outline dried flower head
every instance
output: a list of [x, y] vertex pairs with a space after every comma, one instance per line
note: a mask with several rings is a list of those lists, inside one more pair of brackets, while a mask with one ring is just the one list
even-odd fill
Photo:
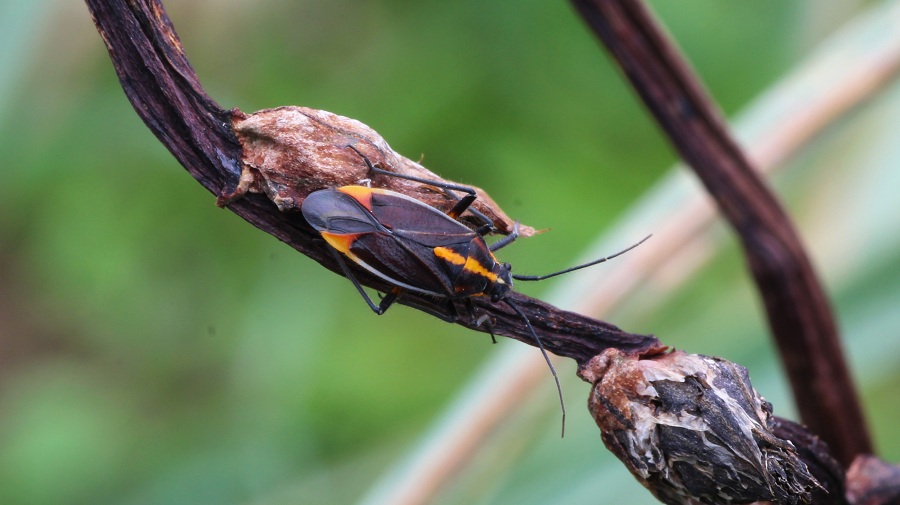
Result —
[[722, 359], [677, 351], [644, 359], [611, 348], [591, 360], [579, 373], [594, 385], [588, 406], [602, 432], [604, 443], [657, 498], [667, 504], [732, 504], [772, 501], [791, 504], [810, 503], [812, 491], [820, 488], [791, 443], [774, 435], [770, 423], [772, 407], [752, 388], [746, 368]]
[[[234, 111], [234, 128], [243, 149], [243, 170], [238, 187], [232, 193], [219, 198], [219, 205], [226, 205], [247, 193], [263, 193], [283, 212], [297, 210], [308, 195], [317, 190], [355, 184], [371, 179], [374, 185], [407, 195], [439, 209], [449, 208], [456, 201], [440, 188], [394, 177], [372, 176], [358, 154], [347, 146], [353, 146], [368, 157], [376, 166], [390, 172], [441, 182], [447, 182], [421, 165], [396, 153], [378, 133], [361, 122], [325, 111], [301, 107], [285, 106], [246, 114]], [[499, 233], [509, 234], [513, 228], [513, 222], [482, 189], [474, 188], [479, 195], [472, 207], [488, 216]], [[533, 228], [521, 224], [518, 229], [520, 236], [532, 236], [535, 232]], [[461, 219], [470, 219], [468, 214]], [[484, 222], [476, 221], [479, 226]]]

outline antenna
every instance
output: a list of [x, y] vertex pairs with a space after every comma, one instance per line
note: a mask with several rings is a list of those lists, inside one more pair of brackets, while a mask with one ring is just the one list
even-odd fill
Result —
[[515, 311], [523, 320], [538, 346], [551, 372], [555, 382], [560, 402], [562, 414], [562, 423], [561, 438], [564, 437], [565, 431], [566, 410], [560, 383], [557, 373], [542, 343], [526, 315], [509, 299], [504, 298], [503, 301]]
[[635, 248], [650, 238], [653, 235], [649, 235], [627, 248], [609, 256], [580, 265], [569, 268], [559, 271], [544, 275], [512, 275], [513, 279], [525, 281], [539, 281], [588, 267], [604, 262], [619, 256]]

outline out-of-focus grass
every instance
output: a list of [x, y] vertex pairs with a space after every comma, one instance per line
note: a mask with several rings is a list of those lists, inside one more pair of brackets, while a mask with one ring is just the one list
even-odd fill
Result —
[[[348, 283], [213, 205], [213, 198], [192, 181], [140, 122], [122, 93], [84, 5], [46, 1], [46, 6], [13, 0], [0, 19], [4, 42], [0, 62], [0, 149], [4, 160], [0, 193], [0, 503], [261, 503], [351, 503], [410, 445], [481, 359], [494, 350], [487, 338], [400, 307], [379, 319], [371, 314]], [[519, 272], [542, 272], [568, 263], [674, 160], [659, 134], [566, 2], [353, 2], [235, 2], [167, 2], [167, 7], [206, 88], [221, 105], [248, 111], [287, 103], [321, 108], [364, 121], [384, 135], [394, 148], [447, 177], [486, 188], [509, 213], [526, 223], [554, 230], [502, 251]], [[604, 451], [590, 420], [572, 400], [567, 439], [559, 441], [549, 382], [539, 412], [512, 419], [499, 437], [523, 457], [483, 456], [443, 500], [454, 503], [577, 502], [594, 492], [636, 503], [648, 497]], [[735, 111], [795, 62], [809, 41], [803, 7], [772, 1], [724, 6], [708, 1], [655, 7], [728, 113]], [[778, 374], [753, 294], [733, 249], [652, 316], [614, 321], [634, 331], [656, 332], [668, 343], [749, 363], [754, 374]], [[881, 358], [884, 372], [863, 383], [877, 432], [897, 460], [897, 442], [887, 423], [898, 409], [887, 384], [897, 384], [884, 348], [890, 326], [871, 312], [898, 299], [894, 234], [867, 234], [867, 250], [880, 251], [880, 262], [844, 283], [837, 302], [857, 362]], [[873, 183], [853, 194], [861, 203], [886, 201], [884, 210], [868, 215], [884, 226], [898, 215], [880, 182], [896, 152], [871, 159], [865, 173], [851, 154], [874, 152], [871, 142], [892, 117], [885, 112], [862, 134], [852, 125], [832, 138], [843, 158], [827, 147], [805, 158], [807, 178], [783, 182], [792, 207], [801, 216], [825, 205], [839, 210], [841, 193], [815, 200], [839, 168], [871, 175]], [[567, 398], [583, 398], [586, 386], [569, 380]], [[822, 244], [841, 243], [825, 225]]]

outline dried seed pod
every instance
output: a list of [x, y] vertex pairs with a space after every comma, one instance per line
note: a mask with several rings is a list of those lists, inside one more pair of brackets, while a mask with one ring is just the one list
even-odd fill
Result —
[[[379, 134], [361, 122], [325, 111], [302, 107], [286, 106], [256, 112], [248, 115], [235, 110], [233, 125], [243, 150], [243, 169], [239, 186], [231, 193], [220, 197], [218, 204], [223, 206], [249, 192], [263, 193], [283, 212], [298, 210], [306, 196], [317, 190], [356, 184], [371, 178], [373, 186], [399, 192], [442, 210], [450, 208], [455, 201], [440, 188], [394, 177], [370, 174], [360, 156], [348, 147], [352, 145], [383, 170], [434, 181], [457, 184], [441, 178], [420, 165], [394, 152]], [[513, 222], [484, 191], [476, 187], [478, 198], [472, 206], [487, 216], [499, 232], [506, 234], [512, 232]], [[520, 236], [534, 235], [534, 228], [519, 225]], [[464, 214], [463, 220], [472, 218]]]
[[773, 433], [779, 438], [790, 441], [795, 447], [799, 456], [821, 487], [813, 490], [811, 502], [817, 505], [849, 505], [846, 496], [846, 486], [847, 480], [843, 466], [836, 460], [827, 444], [819, 437], [811, 432], [806, 426], [777, 416], [771, 416], [769, 426]]
[[791, 504], [811, 503], [811, 492], [822, 488], [798, 456], [793, 444], [774, 435], [770, 426], [771, 406], [752, 388], [745, 368], [719, 358], [675, 352], [643, 359], [610, 349], [590, 360], [580, 371], [582, 377], [593, 384], [588, 406], [602, 432], [604, 443], [657, 498], [668, 504], [734, 504], [768, 501]]

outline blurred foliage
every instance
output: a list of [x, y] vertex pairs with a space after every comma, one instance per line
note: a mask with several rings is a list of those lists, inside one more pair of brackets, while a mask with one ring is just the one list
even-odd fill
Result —
[[[0, 504], [354, 503], [407, 450], [487, 354], [497, 352], [486, 337], [400, 307], [376, 319], [348, 283], [221, 209], [150, 134], [127, 103], [84, 5], [73, 2], [10, 0], [0, 8], [0, 149], [3, 156], [0, 219]], [[674, 162], [673, 153], [567, 2], [426, 2], [323, 0], [279, 2], [169, 0], [166, 5], [203, 84], [220, 105], [247, 111], [288, 104], [320, 108], [361, 120], [379, 131], [394, 148], [446, 177], [484, 187], [511, 215], [532, 226], [554, 230], [502, 251], [518, 272], [540, 272], [570, 264], [580, 250]], [[446, 503], [654, 503], [604, 450], [592, 422], [578, 407], [588, 388], [570, 377], [565, 387], [571, 404], [569, 435], [560, 442], [551, 385], [535, 394], [540, 406], [510, 419], [494, 442], [510, 451], [481, 455], [440, 500]], [[724, 109], [733, 114], [790, 68], [833, 26], [804, 2], [724, 3], [704, 0], [688, 3], [654, 2], [654, 6]], [[748, 363], [760, 389], [784, 413], [790, 410], [757, 301], [733, 246], [650, 315], [613, 321], [633, 331], [658, 333], [667, 343]], [[881, 375], [866, 375], [864, 394], [886, 456], [899, 459], [896, 351], [885, 313], [871, 311], [900, 301], [897, 243], [870, 233], [864, 243], [882, 254], [874, 267], [853, 274], [836, 297], [856, 365], [881, 358]], [[798, 214], [821, 208], [808, 181], [826, 181], [837, 171], [837, 152], [825, 145], [794, 163], [800, 176], [783, 176], [784, 191]], [[841, 142], [843, 154], [872, 152], [872, 137], [891, 117], [871, 118], [868, 131], [847, 125], [827, 142]], [[900, 159], [897, 151], [869, 161], [872, 178]], [[878, 224], [896, 232], [897, 211], [890, 206]], [[856, 2], [829, 2], [851, 13]], [[837, 230], [821, 229], [826, 245]], [[856, 331], [876, 319], [885, 325]], [[841, 272], [825, 272], [830, 283]], [[835, 172], [821, 171], [829, 160]]]

